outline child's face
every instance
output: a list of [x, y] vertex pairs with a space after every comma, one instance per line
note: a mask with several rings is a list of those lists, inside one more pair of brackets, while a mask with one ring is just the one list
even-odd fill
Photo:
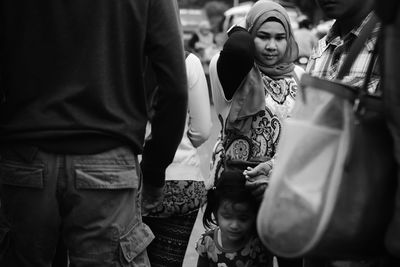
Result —
[[256, 211], [247, 203], [236, 203], [234, 204], [228, 201], [223, 201], [217, 211], [216, 216], [217, 221], [221, 231], [223, 242], [240, 242], [247, 238], [255, 229]]

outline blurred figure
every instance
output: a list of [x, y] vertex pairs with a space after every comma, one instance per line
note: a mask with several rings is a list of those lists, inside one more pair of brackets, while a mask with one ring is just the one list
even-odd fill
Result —
[[[51, 267], [58, 243], [63, 261], [67, 249], [70, 265], [75, 267], [90, 266], [150, 266], [146, 248], [155, 236], [142, 221], [141, 209], [147, 210], [161, 202], [165, 180], [165, 169], [171, 162], [182, 137], [187, 109], [187, 81], [177, 1], [159, 0], [99, 0], [95, 1], [65, 0], [20, 1], [4, 0], [0, 2], [0, 65], [1, 71], [0, 138], [0, 267]], [[147, 114], [143, 74], [147, 60], [153, 65], [158, 80], [160, 94], [153, 118], [153, 138], [143, 146]], [[143, 154], [140, 166], [138, 154]]]
[[211, 31], [210, 24], [208, 21], [202, 21], [199, 25], [197, 30], [196, 31], [192, 36], [188, 43], [189, 48], [191, 48], [193, 52], [201, 54], [206, 48], [212, 46], [214, 43], [214, 35]]
[[226, 32], [223, 31], [224, 12], [229, 8], [227, 4], [225, 2], [219, 1], [209, 1], [211, 2], [207, 2], [204, 6], [204, 9], [210, 24], [211, 30], [214, 34], [214, 40], [218, 47], [222, 47], [227, 38]]
[[299, 28], [294, 30], [294, 36], [298, 45], [299, 49], [299, 53], [298, 58], [295, 63], [305, 69], [307, 65], [309, 58], [314, 47], [316, 47], [318, 40], [316, 36], [312, 30], [312, 25], [310, 20], [307, 16], [303, 15], [298, 18], [298, 22]]
[[383, 71], [383, 86], [384, 104], [386, 108], [387, 121], [393, 137], [395, 156], [397, 164], [397, 179], [398, 183], [394, 215], [386, 234], [386, 247], [392, 256], [384, 260], [384, 266], [400, 266], [400, 78], [399, 74], [400, 64], [400, 2], [397, 0], [375, 0], [375, 9], [378, 15], [382, 19], [383, 25], [383, 44], [381, 48], [382, 56], [381, 66]]
[[211, 30], [210, 25], [208, 21], [202, 21], [199, 26], [196, 32], [192, 36], [188, 43], [190, 50], [199, 56], [204, 66], [206, 72], [208, 75], [208, 65], [211, 59], [219, 50], [215, 42], [214, 38], [214, 34]]
[[[317, 2], [326, 16], [330, 19], [336, 20], [325, 37], [318, 42], [318, 47], [311, 56], [310, 61], [307, 67], [307, 71], [313, 76], [332, 80], [336, 79], [339, 70], [342, 66], [344, 59], [347, 55], [352, 44], [366, 24], [374, 15], [373, 8], [374, 0], [317, 0]], [[348, 74], [343, 77], [342, 82], [357, 88], [362, 88], [373, 53], [373, 48], [378, 41], [378, 37], [380, 30], [380, 22], [374, 28], [372, 33], [363, 46]], [[380, 266], [379, 259], [373, 258], [371, 259], [360, 259], [357, 261], [338, 261], [334, 259], [321, 260], [317, 259], [306, 259], [304, 267], [376, 267]], [[379, 86], [381, 77], [378, 65], [374, 63], [367, 89], [369, 94], [378, 97], [383, 96]], [[387, 265], [393, 267], [398, 265]]]
[[[210, 136], [212, 124], [210, 107], [207, 84], [202, 65], [198, 57], [191, 53], [187, 53], [186, 64], [186, 68], [188, 80], [188, 95], [189, 93], [188, 109], [184, 134], [176, 152], [173, 161], [166, 170], [166, 184], [164, 190], [164, 198], [162, 203], [147, 212], [143, 217], [144, 222], [149, 226], [155, 235], [155, 238], [149, 246], [148, 251], [151, 266], [156, 267], [181, 267], [183, 262], [190, 236], [198, 214], [200, 206], [205, 202], [206, 193], [203, 176], [200, 167], [200, 157], [198, 153], [197, 148], [205, 142]], [[157, 100], [157, 90], [153, 99]]]

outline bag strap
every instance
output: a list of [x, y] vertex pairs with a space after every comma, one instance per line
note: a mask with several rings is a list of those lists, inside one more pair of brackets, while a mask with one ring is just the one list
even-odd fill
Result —
[[378, 20], [377, 16], [373, 13], [370, 19], [369, 20], [361, 30], [359, 35], [353, 43], [350, 48], [348, 54], [345, 59], [341, 67], [338, 72], [337, 77], [338, 80], [342, 80], [345, 75], [350, 71], [350, 69], [354, 62], [364, 45], [366, 41], [374, 29], [376, 24], [377, 24]]
[[[354, 92], [353, 107], [355, 114], [359, 115], [363, 112], [363, 108], [366, 107], [371, 110], [382, 112], [383, 108], [381, 99], [373, 97], [368, 95], [368, 84], [370, 81], [374, 65], [375, 65], [378, 56], [379, 42], [379, 35], [378, 37], [373, 50], [361, 90]], [[345, 59], [338, 73], [337, 78], [338, 80], [342, 80], [345, 75], [349, 72], [351, 67], [358, 56], [366, 41], [374, 29], [379, 20], [377, 16], [373, 13], [371, 17], [360, 32], [359, 36], [354, 42], [350, 48], [348, 54]]]

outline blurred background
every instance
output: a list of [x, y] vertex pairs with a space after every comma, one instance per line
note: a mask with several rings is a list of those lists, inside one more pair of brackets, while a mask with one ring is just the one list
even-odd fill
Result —
[[[208, 70], [209, 62], [213, 56], [221, 50], [224, 43], [227, 38], [226, 31], [233, 25], [244, 18], [251, 7], [256, 1], [231, 0], [178, 0], [181, 22], [182, 26], [185, 49], [195, 54], [199, 57], [203, 64], [204, 70], [209, 83]], [[313, 48], [319, 39], [325, 35], [334, 21], [326, 19], [319, 8], [313, 0], [271, 0], [280, 4], [286, 9], [289, 15], [295, 38], [299, 46], [299, 57], [295, 63], [304, 68], [306, 67], [310, 55]], [[210, 91], [210, 100], [212, 104], [211, 89]]]

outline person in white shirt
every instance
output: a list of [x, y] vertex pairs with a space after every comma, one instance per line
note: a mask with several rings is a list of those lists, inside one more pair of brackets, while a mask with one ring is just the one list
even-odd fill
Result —
[[183, 137], [179, 145], [172, 163], [168, 167], [165, 172], [166, 182], [164, 189], [164, 199], [161, 205], [155, 207], [143, 217], [144, 222], [150, 227], [155, 236], [155, 238], [147, 250], [149, 257], [152, 266], [165, 266], [172, 267], [177, 266], [181, 267], [193, 227], [200, 207], [205, 201], [206, 197], [206, 193], [203, 176], [200, 167], [200, 159], [197, 148], [205, 142], [210, 136], [212, 124], [208, 88], [206, 79], [200, 58], [191, 53], [187, 53], [186, 62], [186, 68], [188, 79], [188, 111], [186, 119], [186, 124]]

